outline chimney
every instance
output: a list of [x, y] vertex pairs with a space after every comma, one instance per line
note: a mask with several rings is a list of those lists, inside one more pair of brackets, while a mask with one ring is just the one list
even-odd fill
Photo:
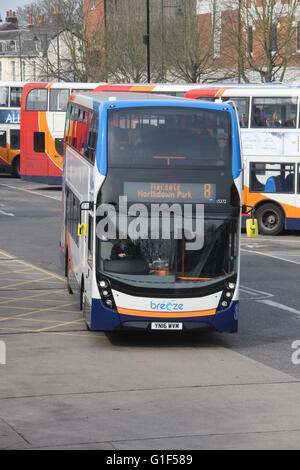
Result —
[[17, 19], [15, 11], [14, 11], [10, 9], [9, 11], [6, 11], [6, 22], [12, 24], [17, 27], [18, 27], [18, 19]]
[[58, 15], [60, 12], [59, 4], [56, 3], [54, 6], [54, 11], [53, 9], [54, 15]]
[[31, 12], [28, 17], [28, 19], [27, 28], [29, 29], [33, 27], [33, 16]]
[[38, 25], [43, 25], [45, 21], [45, 19], [44, 15], [39, 15], [38, 18]]

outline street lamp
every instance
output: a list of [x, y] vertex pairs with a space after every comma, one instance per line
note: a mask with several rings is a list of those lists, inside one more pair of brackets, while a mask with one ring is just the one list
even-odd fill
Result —
[[147, 80], [149, 84], [150, 82], [151, 77], [150, 68], [150, 7], [149, 0], [146, 0], [146, 4], [147, 24], [147, 34], [143, 36], [143, 42], [147, 47]]

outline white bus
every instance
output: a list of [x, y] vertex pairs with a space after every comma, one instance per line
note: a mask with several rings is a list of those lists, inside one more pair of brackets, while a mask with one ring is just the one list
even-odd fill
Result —
[[268, 235], [275, 235], [281, 233], [283, 229], [300, 230], [300, 131], [299, 120], [300, 86], [270, 84], [254, 86], [250, 84], [238, 86], [221, 86], [217, 85], [203, 86], [196, 90], [189, 90], [184, 97], [204, 100], [233, 100], [236, 104], [238, 109], [241, 131], [244, 177], [243, 203], [255, 207], [260, 233]]
[[16, 177], [20, 177], [20, 112], [22, 91], [24, 86], [24, 82], [5, 82], [1, 81], [0, 84], [0, 172], [6, 172], [11, 173]]

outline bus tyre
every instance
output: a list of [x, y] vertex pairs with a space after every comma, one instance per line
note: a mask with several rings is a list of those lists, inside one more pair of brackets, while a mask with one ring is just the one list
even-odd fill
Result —
[[267, 203], [269, 204], [265, 204], [257, 209], [256, 214], [258, 221], [259, 229], [259, 233], [265, 235], [278, 235], [283, 231], [284, 227], [284, 215], [281, 209], [277, 205], [272, 203]]
[[12, 165], [12, 173], [13, 177], [20, 178], [20, 158], [19, 156], [14, 158]]

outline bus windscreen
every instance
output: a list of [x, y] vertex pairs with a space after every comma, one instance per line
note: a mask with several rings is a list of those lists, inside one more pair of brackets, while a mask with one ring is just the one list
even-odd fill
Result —
[[164, 107], [156, 108], [157, 107], [114, 110], [109, 111], [108, 128], [108, 166], [113, 167], [140, 168], [179, 168], [188, 169], [205, 167], [207, 168], [221, 166], [227, 167], [231, 165], [231, 121], [229, 112], [206, 109]]

